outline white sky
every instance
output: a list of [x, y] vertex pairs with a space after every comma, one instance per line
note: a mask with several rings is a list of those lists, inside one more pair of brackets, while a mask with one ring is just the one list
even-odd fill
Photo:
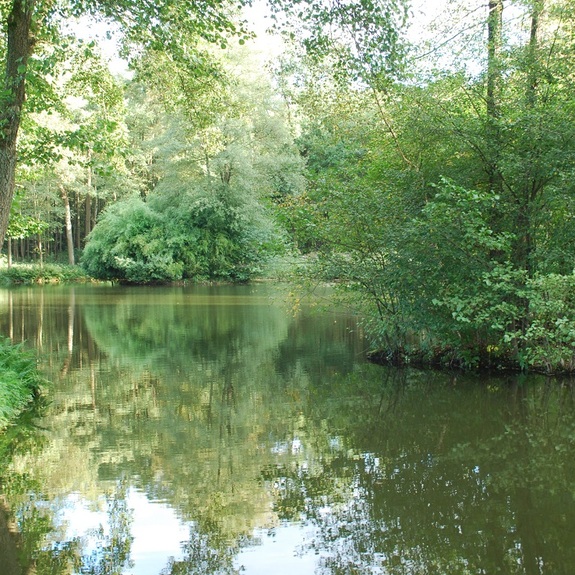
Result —
[[[408, 36], [410, 40], [420, 43], [427, 41], [435, 45], [440, 44], [448, 38], [451, 33], [455, 34], [469, 23], [471, 14], [484, 19], [486, 8], [486, 0], [411, 0], [409, 31]], [[106, 29], [103, 24], [95, 24], [87, 19], [82, 19], [75, 28], [76, 32], [80, 31], [80, 35], [86, 39], [95, 39], [101, 47], [104, 57], [109, 61], [111, 70], [114, 74], [129, 76], [126, 62], [118, 57], [118, 46], [112, 35], [112, 40], [106, 39]], [[272, 57], [280, 52], [281, 43], [276, 39], [272, 38], [265, 33], [271, 22], [266, 16], [268, 12], [265, 0], [255, 0], [251, 6], [245, 9], [247, 19], [253, 23], [257, 36], [255, 43], [256, 50], [262, 51], [267, 57]], [[450, 18], [452, 23], [451, 28], [445, 28], [445, 22]], [[460, 20], [457, 24], [458, 13], [460, 13]], [[511, 11], [506, 7], [506, 12]]]
[[[168, 504], [149, 500], [143, 492], [130, 488], [127, 493], [126, 504], [133, 514], [131, 556], [133, 566], [122, 571], [123, 575], [158, 575], [168, 564], [170, 557], [179, 560], [183, 559], [181, 544], [189, 540], [191, 524], [178, 518], [174, 510]], [[234, 562], [247, 575], [293, 575], [300, 572], [313, 573], [319, 558], [314, 552], [302, 553], [298, 552], [301, 546], [311, 535], [306, 527], [298, 524], [286, 524], [279, 525], [273, 529], [259, 529], [253, 534], [259, 544], [242, 548]], [[59, 518], [66, 526], [66, 538], [81, 537], [86, 545], [85, 551], [89, 553], [95, 550], [96, 540], [93, 535], [101, 525], [107, 535], [108, 519], [105, 510], [93, 510], [90, 503], [77, 494], [71, 494], [67, 499], [67, 504]]]
[[[106, 38], [106, 33], [111, 30], [102, 23], [95, 23], [88, 18], [81, 18], [74, 27], [74, 32], [85, 40], [95, 40], [101, 48], [104, 58], [109, 61], [112, 73], [125, 76], [129, 74], [126, 62], [118, 57], [118, 46], [113, 34], [111, 40]], [[250, 7], [245, 9], [247, 19], [253, 23], [253, 28], [256, 32], [257, 37], [255, 42], [257, 49], [267, 51], [270, 56], [278, 52], [280, 44], [278, 40], [271, 37], [265, 33], [271, 22], [267, 16], [269, 13], [265, 0], [255, 0]], [[429, 35], [429, 32], [424, 31], [425, 27], [433, 18], [446, 9], [449, 0], [412, 0], [412, 9], [413, 19], [411, 25], [412, 30], [410, 34], [414, 39]]]

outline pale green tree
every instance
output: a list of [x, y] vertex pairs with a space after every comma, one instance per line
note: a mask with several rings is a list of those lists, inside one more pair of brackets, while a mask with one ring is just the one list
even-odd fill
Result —
[[230, 34], [243, 34], [245, 30], [234, 22], [237, 10], [237, 4], [207, 0], [200, 2], [174, 2], [167, 0], [150, 4], [137, 1], [110, 2], [105, 0], [94, 3], [82, 1], [3, 0], [0, 4], [0, 15], [7, 35], [4, 53], [4, 73], [1, 97], [0, 136], [0, 243], [2, 243], [7, 229], [10, 206], [14, 192], [18, 133], [24, 109], [27, 79], [32, 82], [35, 77], [42, 79], [47, 77], [41, 54], [42, 45], [49, 39], [57, 42], [59, 25], [67, 18], [85, 15], [117, 23], [124, 37], [127, 50], [140, 46], [161, 46], [176, 57], [194, 48], [189, 39], [202, 38], [211, 42], [225, 43]]
[[140, 134], [139, 147], [149, 159], [143, 162], [150, 186], [137, 196], [110, 208], [93, 231], [84, 254], [84, 263], [95, 276], [139, 282], [177, 280], [184, 278], [245, 280], [260, 272], [268, 256], [282, 248], [282, 235], [273, 218], [272, 200], [287, 194], [296, 193], [303, 188], [302, 162], [290, 131], [282, 101], [274, 96], [269, 78], [253, 72], [256, 67], [247, 48], [218, 59], [207, 51], [203, 54], [201, 74], [187, 62], [173, 62], [162, 52], [151, 50], [140, 60], [134, 86], [139, 90], [140, 112], [133, 119]]

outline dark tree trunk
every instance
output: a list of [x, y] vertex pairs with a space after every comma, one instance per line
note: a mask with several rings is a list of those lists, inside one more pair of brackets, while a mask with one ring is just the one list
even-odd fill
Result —
[[539, 30], [541, 13], [543, 9], [543, 0], [533, 0], [531, 19], [530, 36], [528, 57], [529, 71], [529, 80], [527, 90], [527, 96], [526, 100], [529, 108], [533, 108], [536, 103], [536, 96], [539, 72], [537, 63], [538, 59]]
[[4, 88], [6, 95], [0, 99], [1, 103], [0, 112], [0, 247], [3, 244], [8, 225], [10, 209], [14, 193], [16, 160], [16, 145], [22, 110], [25, 98], [25, 76], [28, 60], [33, 47], [31, 32], [31, 19], [34, 6], [34, 0], [14, 0], [7, 21], [7, 43]]
[[[527, 271], [529, 277], [533, 277], [534, 269], [532, 258], [535, 247], [533, 228], [533, 218], [538, 205], [540, 196], [543, 192], [543, 187], [538, 180], [538, 174], [529, 167], [526, 170], [527, 177], [523, 186], [518, 191], [518, 214], [516, 226], [518, 242], [515, 255], [518, 266]], [[539, 35], [540, 19], [544, 4], [543, 0], [532, 0], [532, 6], [530, 34], [530, 39], [528, 49], [528, 79], [525, 98], [527, 110], [533, 111], [537, 104], [537, 87], [539, 75], [538, 57], [539, 47]], [[538, 157], [537, 143], [534, 138], [531, 156]]]
[[489, 11], [487, 24], [488, 30], [488, 40], [487, 49], [488, 53], [487, 72], [487, 89], [486, 100], [488, 143], [489, 149], [488, 153], [489, 163], [487, 167], [490, 189], [500, 194], [502, 187], [502, 179], [500, 169], [500, 156], [501, 141], [499, 125], [500, 113], [501, 66], [500, 55], [502, 43], [502, 26], [503, 0], [489, 0], [488, 7]]

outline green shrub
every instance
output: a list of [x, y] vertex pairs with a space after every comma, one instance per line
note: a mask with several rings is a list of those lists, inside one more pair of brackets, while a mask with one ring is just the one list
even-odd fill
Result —
[[38, 394], [43, 382], [37, 370], [34, 356], [29, 352], [24, 351], [20, 345], [13, 345], [10, 340], [0, 341], [0, 429], [4, 429], [13, 419], [27, 407]]
[[0, 283], [5, 285], [24, 284], [28, 285], [32, 284], [36, 284], [85, 282], [90, 280], [86, 273], [81, 267], [59, 264], [46, 264], [42, 266], [38, 264], [14, 264], [13, 267], [0, 269]]
[[99, 279], [124, 281], [134, 283], [172, 282], [185, 279], [202, 280], [246, 281], [259, 272], [266, 257], [281, 243], [274, 240], [272, 225], [256, 213], [226, 203], [216, 196], [184, 194], [168, 199], [164, 196], [144, 202], [139, 196], [111, 205], [104, 213], [90, 235], [82, 257], [82, 264], [89, 275]]
[[165, 227], [162, 217], [153, 212], [141, 198], [133, 197], [109, 207], [103, 214], [90, 236], [82, 257], [82, 265], [92, 277], [107, 280], [121, 280], [137, 283], [170, 281], [180, 279], [182, 274], [182, 266], [173, 259], [172, 251], [166, 240]]
[[564, 372], [575, 372], [575, 275], [548, 274], [539, 276], [529, 281], [527, 286], [529, 297], [529, 321], [526, 330], [506, 333], [506, 342], [513, 343], [522, 351], [521, 359], [525, 367], [549, 373]]

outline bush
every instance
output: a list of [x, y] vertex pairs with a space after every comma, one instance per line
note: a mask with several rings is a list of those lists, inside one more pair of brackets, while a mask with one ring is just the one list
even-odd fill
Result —
[[522, 332], [506, 333], [506, 341], [515, 343], [522, 352], [521, 360], [524, 367], [549, 373], [564, 372], [575, 372], [575, 275], [548, 274], [539, 276], [528, 282], [529, 304], [529, 320], [527, 328]]
[[165, 232], [166, 226], [160, 216], [152, 211], [138, 196], [111, 205], [104, 213], [89, 237], [81, 262], [87, 273], [98, 279], [111, 280], [123, 280], [136, 283], [142, 283], [154, 281], [170, 281], [180, 279], [182, 274], [182, 266], [174, 261], [172, 251], [167, 241]]
[[5, 285], [22, 284], [50, 284], [81, 282], [88, 282], [90, 279], [81, 267], [59, 264], [46, 264], [42, 266], [35, 264], [15, 264], [8, 268], [4, 268], [0, 269], [0, 283]]
[[0, 429], [6, 428], [32, 401], [38, 394], [43, 382], [37, 370], [35, 358], [31, 353], [24, 351], [20, 345], [13, 345], [10, 340], [0, 341]]
[[185, 279], [202, 280], [246, 281], [261, 270], [261, 265], [274, 246], [271, 224], [240, 207], [227, 204], [216, 197], [184, 195], [172, 198], [151, 198], [147, 203], [137, 196], [115, 204], [105, 211], [90, 235], [81, 260], [86, 271], [94, 278], [137, 283], [171, 282]]

